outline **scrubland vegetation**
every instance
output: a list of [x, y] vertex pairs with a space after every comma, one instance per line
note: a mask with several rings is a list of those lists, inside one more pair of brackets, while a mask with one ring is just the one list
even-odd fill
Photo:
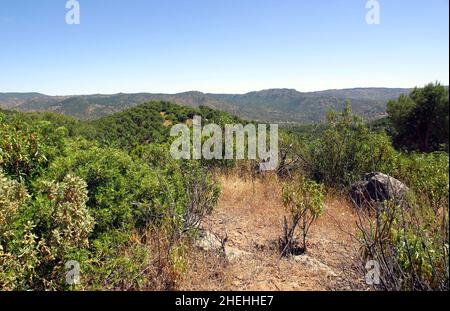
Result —
[[[165, 120], [183, 121], [193, 114], [204, 114], [213, 119], [221, 119], [222, 113], [206, 110], [190, 110], [160, 102], [145, 104], [125, 113], [90, 123], [84, 123], [62, 116], [43, 114], [2, 113], [0, 127], [1, 202], [0, 285], [4, 290], [85, 289], [172, 289], [175, 283], [175, 278], [184, 246], [182, 240], [193, 234], [202, 216], [214, 207], [219, 195], [219, 188], [210, 173], [195, 161], [173, 161], [169, 153], [167, 129], [163, 124]], [[69, 260], [77, 260], [83, 268], [84, 279], [81, 287], [67, 286], [64, 276], [64, 264]]]
[[[364, 174], [370, 172], [382, 172], [403, 181], [411, 189], [403, 202], [385, 201], [383, 206], [376, 206], [370, 201], [368, 208], [375, 210], [374, 214], [369, 214], [364, 210], [358, 210], [359, 217], [358, 226], [361, 232], [357, 237], [360, 241], [363, 260], [376, 260], [381, 266], [381, 282], [376, 288], [388, 290], [413, 290], [448, 289], [449, 275], [448, 261], [449, 257], [448, 223], [449, 169], [448, 146], [448, 90], [437, 84], [430, 84], [423, 89], [414, 89], [409, 97], [400, 97], [398, 101], [389, 103], [389, 118], [386, 122], [390, 128], [403, 129], [390, 137], [385, 129], [371, 131], [368, 125], [352, 113], [349, 103], [342, 113], [330, 113], [328, 117], [328, 125], [316, 139], [311, 139], [310, 134], [294, 133], [294, 141], [307, 142], [291, 148], [292, 158], [298, 159], [300, 170], [311, 179], [324, 184], [328, 187], [340, 189], [345, 192], [352, 183], [361, 179]], [[401, 149], [394, 149], [393, 141], [402, 141]], [[429, 129], [430, 134], [426, 140], [421, 128]], [[407, 141], [404, 137], [405, 132], [410, 133]]]
[[[188, 255], [198, 234], [198, 229], [204, 217], [215, 208], [220, 196], [220, 185], [216, 176], [222, 172], [237, 171], [252, 178], [258, 178], [253, 169], [254, 162], [175, 160], [170, 156], [170, 126], [180, 122], [189, 124], [194, 114], [219, 125], [244, 122], [226, 113], [203, 107], [197, 109], [183, 107], [164, 102], [150, 102], [113, 115], [92, 121], [79, 121], [70, 117], [48, 113], [0, 112], [0, 290], [177, 290], [179, 280], [190, 269]], [[359, 267], [363, 270], [367, 260], [375, 260], [380, 264], [381, 282], [373, 289], [394, 290], [448, 290], [449, 273], [448, 206], [449, 187], [448, 128], [448, 90], [434, 83], [388, 104], [389, 118], [370, 124], [352, 113], [350, 102], [342, 112], [330, 112], [325, 123], [315, 126], [288, 127], [280, 132], [280, 164], [275, 177], [283, 189], [282, 200], [287, 212], [284, 228], [280, 227], [280, 250], [283, 257], [308, 252], [307, 243], [308, 232], [326, 209], [324, 194], [333, 191], [348, 199], [349, 186], [370, 172], [383, 172], [405, 183], [410, 190], [406, 198], [363, 207], [355, 205], [359, 231], [354, 237], [360, 244]], [[67, 285], [65, 263], [71, 260], [79, 262], [82, 269], [82, 282], [78, 285]]]

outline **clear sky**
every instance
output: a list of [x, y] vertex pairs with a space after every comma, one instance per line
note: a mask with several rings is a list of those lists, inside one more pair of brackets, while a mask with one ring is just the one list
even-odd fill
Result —
[[193, 90], [219, 93], [238, 93], [269, 88], [293, 88], [304, 91], [340, 88], [382, 86], [389, 87], [412, 87], [436, 80], [449, 85], [449, 0], [379, 0], [381, 7], [381, 24], [369, 26], [366, 22], [366, 0], [78, 0], [81, 8], [81, 25], [66, 25], [66, 0], [0, 0], [0, 92], [15, 92], [36, 91], [52, 95], [131, 92], [160, 92], [171, 93]]

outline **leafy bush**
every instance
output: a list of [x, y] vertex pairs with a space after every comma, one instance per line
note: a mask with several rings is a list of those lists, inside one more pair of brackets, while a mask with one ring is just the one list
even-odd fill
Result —
[[155, 250], [148, 245], [144, 245], [138, 241], [134, 241], [134, 237], [131, 231], [127, 230], [110, 230], [91, 241], [89, 249], [72, 249], [66, 256], [66, 260], [74, 260], [80, 263], [82, 268], [81, 283], [74, 288], [84, 290], [130, 290], [143, 289], [143, 285], [153, 281], [154, 280], [147, 280], [147, 275], [142, 272], [151, 267], [154, 254], [151, 253]]
[[88, 237], [92, 230], [93, 220], [86, 207], [87, 195], [85, 183], [77, 177], [67, 176], [62, 183], [48, 185], [48, 191], [46, 196], [40, 199], [38, 208], [33, 209], [27, 193], [24, 186], [14, 181], [9, 180], [0, 174], [0, 209], [1, 213], [0, 260], [2, 264], [0, 270], [0, 288], [7, 289], [56, 289], [60, 288], [63, 278], [57, 278], [64, 266], [62, 261], [69, 250], [88, 247]]
[[0, 171], [0, 233], [1, 237], [5, 237], [10, 235], [9, 231], [12, 229], [11, 227], [19, 214], [23, 205], [29, 197], [25, 187], [17, 182], [9, 179]]
[[[324, 211], [324, 190], [323, 186], [313, 181], [306, 180], [303, 176], [299, 177], [295, 177], [292, 181], [285, 184], [282, 191], [283, 199], [283, 203], [289, 213], [289, 221], [285, 216], [284, 221], [283, 235], [280, 241], [280, 248], [282, 256], [288, 256], [292, 254], [307, 252], [307, 244], [306, 239], [311, 226]], [[299, 226], [301, 231], [302, 243], [300, 247], [296, 247], [296, 230]]]
[[38, 207], [37, 214], [42, 217], [48, 227], [45, 232], [49, 234], [48, 238], [50, 247], [54, 248], [51, 253], [60, 254], [70, 247], [79, 248], [89, 247], [88, 238], [92, 231], [94, 226], [94, 220], [87, 209], [86, 204], [88, 200], [87, 190], [87, 185], [83, 180], [78, 177], [67, 175], [60, 184], [53, 182], [45, 183], [43, 191], [45, 196], [44, 200], [37, 199], [37, 202], [42, 203]]
[[25, 205], [30, 198], [24, 186], [15, 181], [8, 178], [0, 171], [0, 289], [10, 290], [17, 289], [26, 289], [27, 281], [32, 280], [35, 267], [38, 261], [38, 255], [36, 237], [31, 231], [33, 227], [33, 223], [22, 221], [21, 216]]
[[59, 155], [64, 148], [64, 138], [66, 135], [66, 129], [62, 127], [54, 129], [49, 122], [42, 122], [32, 125], [16, 120], [10, 122], [0, 121], [0, 156], [0, 166], [5, 173], [19, 180], [28, 182], [41, 173], [55, 157]]
[[[332, 113], [329, 117], [329, 127], [323, 134], [321, 138], [297, 147], [305, 162], [304, 169], [309, 176], [330, 186], [341, 188], [347, 187], [352, 183], [359, 180], [366, 173], [376, 171], [388, 174], [402, 181], [418, 195], [426, 197], [430, 205], [439, 206], [448, 201], [449, 185], [449, 176], [448, 172], [449, 164], [448, 153], [441, 152], [427, 154], [423, 153], [409, 153], [397, 151], [393, 148], [389, 138], [382, 132], [374, 133], [369, 131], [366, 125], [351, 113], [350, 107], [342, 113], [337, 115]], [[305, 153], [301, 148], [306, 149]]]
[[34, 285], [37, 278], [36, 268], [40, 261], [40, 256], [38, 248], [40, 247], [40, 243], [37, 242], [37, 237], [32, 233], [33, 225], [31, 222], [27, 222], [23, 227], [14, 232], [14, 236], [10, 236], [6, 241], [4, 236], [0, 245], [0, 290], [27, 290], [35, 288]]
[[200, 162], [195, 160], [187, 161], [174, 160], [170, 154], [170, 146], [167, 144], [152, 144], [148, 145], [142, 145], [133, 151], [133, 155], [146, 163], [161, 176], [166, 176], [163, 181], [166, 195], [170, 201], [171, 210], [178, 221], [178, 228], [185, 232], [199, 227], [203, 219], [217, 204], [220, 193], [220, 189], [211, 173], [201, 166]]
[[[203, 218], [218, 203], [219, 189], [212, 175], [197, 161], [174, 161], [170, 155], [168, 144], [154, 144], [154, 141], [168, 142], [168, 130], [163, 121], [182, 122], [203, 111], [212, 119], [224, 119], [228, 115], [203, 108], [198, 110], [159, 102], [150, 103], [111, 117], [87, 123], [51, 114], [36, 114], [8, 113], [0, 116], [0, 213], [0, 289], [16, 290], [107, 289], [173, 289], [176, 276], [183, 272], [184, 236], [199, 226]], [[65, 283], [65, 262], [76, 260], [81, 264], [84, 284], [71, 287]], [[133, 151], [130, 156], [127, 151], [104, 145], [118, 146]], [[99, 139], [98, 143], [77, 136]]]
[[427, 154], [413, 153], [409, 154], [405, 153], [398, 153], [391, 163], [392, 168], [388, 172], [393, 176], [401, 180], [411, 188], [418, 197], [436, 210], [440, 207], [448, 205], [449, 195], [449, 158], [447, 153], [435, 153]]
[[419, 201], [411, 201], [403, 206], [399, 206], [392, 202], [386, 202], [384, 209], [378, 212], [375, 218], [369, 217], [363, 210], [358, 210], [359, 217], [358, 224], [361, 235], [360, 243], [364, 252], [363, 259], [368, 260], [374, 260], [379, 264], [380, 280], [379, 284], [375, 284], [376, 288], [384, 290], [448, 290], [449, 274], [448, 260], [449, 256], [448, 208], [444, 206], [438, 211], [434, 211], [428, 206]]
[[373, 171], [386, 171], [387, 167], [396, 151], [392, 148], [389, 138], [384, 133], [371, 133], [361, 119], [353, 115], [349, 103], [346, 108], [342, 113], [337, 114], [332, 112], [328, 117], [328, 129], [324, 131], [323, 136], [306, 145], [306, 151], [301, 151], [305, 164], [305, 170], [310, 176], [310, 177], [327, 185], [340, 188], [347, 187], [355, 181], [360, 179], [365, 173]]
[[[86, 183], [89, 194], [87, 205], [95, 220], [94, 236], [111, 229], [134, 228], [137, 223], [145, 220], [150, 220], [157, 216], [157, 210], [168, 206], [164, 188], [161, 183], [161, 178], [146, 165], [139, 161], [135, 161], [125, 152], [111, 148], [102, 148], [93, 143], [81, 140], [72, 142], [68, 147], [68, 156], [56, 159], [49, 167], [45, 174], [35, 183], [35, 187], [40, 187], [42, 183], [53, 180], [60, 181], [69, 174], [81, 177]], [[145, 211], [140, 209], [138, 205], [146, 202], [151, 207]]]

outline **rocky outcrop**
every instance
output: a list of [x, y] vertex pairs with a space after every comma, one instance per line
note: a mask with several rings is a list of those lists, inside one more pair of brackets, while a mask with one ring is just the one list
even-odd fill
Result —
[[216, 235], [211, 232], [207, 231], [203, 231], [198, 239], [195, 244], [197, 247], [205, 251], [211, 251], [222, 252], [225, 258], [230, 261], [245, 256], [251, 255], [251, 253], [236, 248], [230, 247], [225, 245], [227, 241], [220, 238]]
[[334, 270], [330, 267], [316, 259], [305, 254], [297, 256], [293, 257], [294, 261], [301, 263], [310, 270], [320, 273], [322, 273], [328, 276], [334, 277], [338, 276]]
[[350, 195], [355, 204], [361, 207], [366, 203], [375, 202], [383, 202], [387, 200], [395, 200], [401, 203], [409, 189], [404, 183], [388, 175], [377, 172], [373, 172], [365, 175], [364, 180], [356, 182], [351, 186]]

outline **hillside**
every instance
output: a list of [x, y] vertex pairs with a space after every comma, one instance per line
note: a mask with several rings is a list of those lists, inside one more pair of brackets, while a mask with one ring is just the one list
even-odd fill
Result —
[[207, 94], [199, 92], [187, 92], [175, 94], [157, 94], [145, 93], [127, 94], [121, 93], [109, 95], [50, 96], [37, 93], [0, 93], [0, 108], [27, 111], [50, 111], [65, 114], [84, 120], [96, 119], [137, 105], [146, 101], [155, 100], [170, 101], [181, 105], [193, 107], [205, 106], [231, 113], [245, 119], [267, 122], [278, 122], [309, 123], [321, 121], [330, 108], [340, 110], [346, 100], [350, 100], [353, 108], [356, 113], [369, 119], [377, 118], [385, 114], [386, 104], [388, 100], [397, 98], [401, 94], [408, 93], [410, 89], [378, 88], [354, 88], [356, 89], [333, 90], [314, 92], [301, 92], [291, 89], [272, 89], [244, 94]]

